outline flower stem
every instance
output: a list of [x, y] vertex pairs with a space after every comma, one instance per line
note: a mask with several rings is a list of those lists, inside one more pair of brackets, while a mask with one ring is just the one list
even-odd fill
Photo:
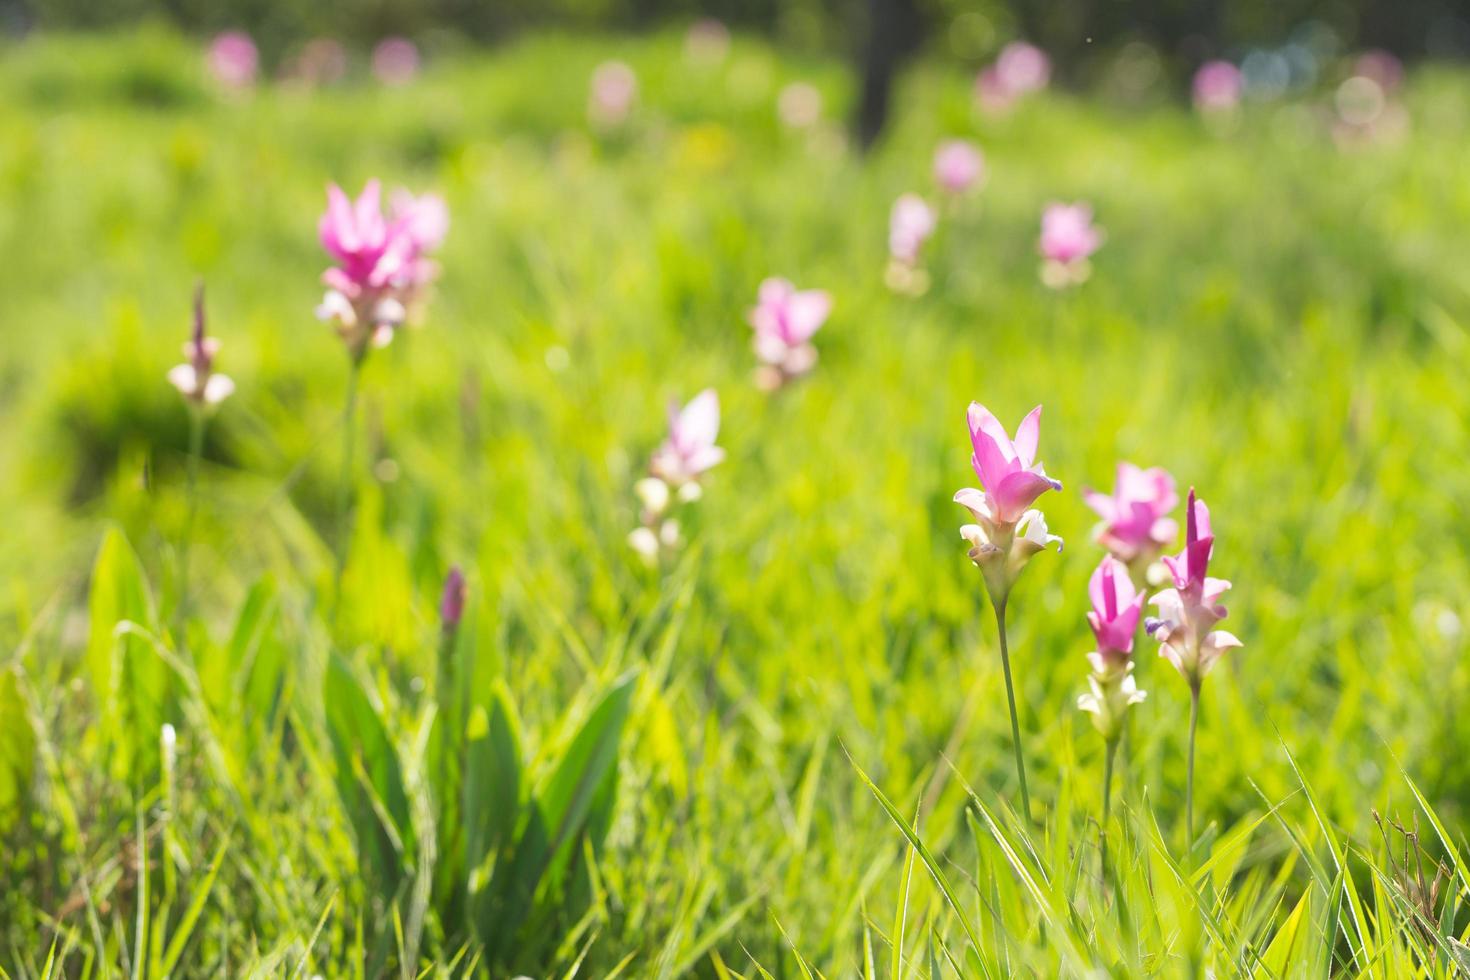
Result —
[[1013, 739], [1013, 746], [1022, 802], [1022, 809], [1028, 823], [1031, 818], [1031, 810], [1025, 773], [1019, 724], [1010, 665], [1006, 624], [1006, 601], [1002, 599], [993, 603], [998, 629], [1000, 647]]
[[1200, 693], [1200, 684], [1191, 683], [1191, 702], [1188, 743], [1186, 795], [1186, 814], [1187, 848], [1186, 856], [1191, 866], [1194, 841], [1194, 818], [1193, 813], [1195, 749]]
[[358, 384], [362, 358], [353, 357], [349, 371], [342, 422], [343, 436], [342, 461], [335, 518], [336, 544], [336, 561], [333, 592], [333, 620], [340, 604], [342, 583], [351, 535], [351, 505], [355, 441], [355, 416]]
[[1108, 741], [1106, 747], [1103, 789], [1102, 822], [1100, 834], [1100, 871], [1102, 880], [1105, 888], [1107, 879], [1107, 850], [1111, 795], [1111, 787], [1115, 756], [1119, 740], [1115, 738]]
[[190, 426], [189, 437], [189, 451], [187, 461], [187, 510], [182, 539], [180, 545], [179, 572], [179, 598], [176, 613], [178, 628], [182, 629], [188, 602], [190, 554], [194, 527], [198, 508], [198, 476], [202, 454], [205, 424], [205, 413], [201, 406], [190, 402], [189, 409]]

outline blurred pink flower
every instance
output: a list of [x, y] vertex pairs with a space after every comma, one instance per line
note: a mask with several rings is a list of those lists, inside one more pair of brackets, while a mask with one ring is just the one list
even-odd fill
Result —
[[333, 38], [315, 38], [306, 43], [295, 60], [292, 73], [298, 80], [313, 85], [324, 85], [339, 81], [345, 75], [347, 64], [347, 55], [341, 43]]
[[1403, 64], [1396, 56], [1382, 49], [1371, 49], [1359, 55], [1354, 64], [1353, 74], [1371, 79], [1386, 93], [1391, 93], [1397, 90], [1402, 83], [1404, 75]]
[[1047, 260], [1068, 264], [1089, 258], [1101, 244], [1101, 236], [1098, 229], [1093, 223], [1093, 213], [1090, 207], [1084, 204], [1070, 204], [1053, 203], [1046, 206], [1042, 214], [1039, 246], [1041, 253]]
[[933, 209], [917, 194], [905, 193], [896, 200], [891, 213], [889, 240], [890, 255], [896, 260], [910, 266], [918, 265], [921, 248], [936, 228], [937, 220]]
[[1195, 688], [1226, 650], [1242, 645], [1232, 633], [1213, 629], [1228, 613], [1217, 600], [1232, 586], [1229, 581], [1208, 577], [1208, 566], [1212, 555], [1214, 539], [1208, 509], [1191, 488], [1186, 509], [1186, 545], [1180, 556], [1163, 558], [1176, 587], [1158, 592], [1149, 602], [1158, 608], [1159, 615], [1146, 621], [1147, 630], [1161, 645], [1160, 651]]
[[791, 282], [783, 278], [767, 278], [759, 287], [757, 305], [750, 311], [749, 321], [754, 331], [754, 346], [758, 358], [777, 373], [768, 387], [775, 387], [810, 370], [817, 360], [817, 352], [810, 340], [827, 318], [831, 309], [831, 296], [824, 290], [797, 290]]
[[397, 86], [409, 83], [417, 76], [420, 66], [420, 56], [417, 46], [407, 38], [395, 36], [382, 39], [374, 48], [371, 59], [373, 73], [378, 80], [386, 85]]
[[1194, 75], [1192, 85], [1193, 102], [1196, 108], [1203, 112], [1213, 112], [1234, 109], [1240, 102], [1244, 87], [1244, 79], [1240, 69], [1228, 61], [1212, 60], [1201, 65]]
[[606, 61], [597, 66], [591, 77], [588, 116], [594, 124], [607, 127], [619, 125], [626, 120], [634, 105], [637, 94], [637, 79], [632, 68], [622, 61]]
[[992, 413], [978, 402], [971, 402], [967, 412], [967, 421], [972, 447], [971, 465], [987, 496], [993, 518], [1001, 523], [1015, 523], [1039, 496], [1048, 490], [1061, 490], [1061, 483], [1047, 476], [1042, 465], [1036, 461], [1042, 408], [1039, 404], [1022, 421], [1013, 440]]
[[249, 35], [240, 31], [227, 31], [215, 36], [209, 47], [207, 57], [209, 70], [216, 80], [228, 88], [239, 89], [252, 85], [256, 79], [258, 68], [258, 54], [255, 44]]
[[720, 422], [720, 411], [717, 393], [712, 389], [705, 389], [681, 409], [676, 401], [669, 405], [669, 435], [654, 454], [649, 467], [653, 475], [677, 488], [685, 484], [697, 481], [700, 476], [725, 458], [725, 451], [716, 445]]
[[199, 285], [195, 291], [192, 330], [190, 338], [183, 347], [185, 363], [177, 365], [168, 372], [167, 378], [186, 399], [198, 405], [215, 405], [227, 398], [235, 389], [233, 381], [227, 376], [214, 372], [213, 363], [219, 348], [219, 341], [206, 335], [203, 285]]
[[728, 52], [730, 44], [730, 32], [723, 22], [715, 18], [705, 17], [694, 22], [688, 29], [685, 39], [685, 54], [690, 60], [700, 64], [715, 64], [723, 60]]
[[984, 158], [979, 148], [969, 141], [954, 139], [942, 142], [936, 152], [934, 163], [935, 177], [940, 186], [950, 193], [959, 194], [966, 192], [983, 179], [985, 172]]
[[452, 632], [459, 627], [464, 611], [466, 599], [466, 580], [459, 566], [451, 566], [444, 585], [440, 605], [440, 615], [443, 627], [448, 632]]
[[369, 339], [380, 346], [391, 339], [393, 329], [405, 321], [424, 287], [437, 275], [437, 266], [425, 254], [441, 245], [448, 226], [447, 208], [438, 196], [427, 194], [416, 198], [404, 190], [395, 193], [391, 220], [382, 214], [380, 182], [370, 180], [354, 202], [335, 184], [328, 187], [328, 208], [319, 221], [319, 237], [324, 248], [338, 263], [323, 274], [323, 282], [330, 288], [317, 312], [320, 319], [335, 319], [354, 356], [361, 356]]
[[822, 100], [820, 92], [811, 84], [799, 81], [790, 83], [783, 87], [778, 94], [777, 105], [778, 116], [784, 125], [793, 129], [802, 129], [811, 127], [820, 120], [822, 111]]
[[1102, 675], [1120, 666], [1132, 654], [1135, 635], [1145, 596], [1135, 588], [1126, 568], [1111, 555], [1106, 555], [1089, 580], [1089, 592], [1092, 608], [1086, 615], [1099, 647], [1092, 658], [1095, 671]]
[[1083, 491], [1084, 500], [1102, 519], [1095, 532], [1097, 541], [1120, 561], [1131, 566], [1151, 560], [1177, 536], [1177, 522], [1168, 516], [1179, 503], [1174, 479], [1166, 470], [1156, 467], [1144, 470], [1128, 462], [1120, 462], [1117, 467], [1114, 490], [1111, 496], [1087, 488]]
[[1020, 40], [1010, 42], [1002, 49], [995, 63], [995, 68], [1002, 86], [1014, 95], [1022, 95], [1043, 89], [1049, 84], [1051, 67], [1049, 58], [1040, 48]]

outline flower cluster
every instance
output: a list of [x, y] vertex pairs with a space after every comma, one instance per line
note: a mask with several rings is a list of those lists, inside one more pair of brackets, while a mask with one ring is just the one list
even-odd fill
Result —
[[183, 346], [185, 362], [174, 367], [168, 373], [167, 378], [192, 406], [213, 406], [227, 398], [236, 388], [229, 376], [213, 371], [214, 361], [219, 349], [219, 340], [206, 336], [206, 328], [203, 285], [196, 289], [194, 300], [193, 325], [190, 338]]
[[634, 488], [640, 502], [640, 526], [629, 533], [629, 545], [650, 564], [656, 563], [662, 554], [676, 550], [682, 542], [680, 523], [675, 513], [678, 506], [694, 502], [702, 496], [701, 476], [725, 458], [725, 451], [716, 444], [720, 422], [719, 398], [713, 389], [706, 389], [681, 408], [676, 401], [669, 405], [669, 435], [651, 457], [648, 476], [638, 481]]
[[1003, 606], [1014, 583], [1030, 559], [1054, 541], [1061, 548], [1062, 539], [1049, 533], [1042, 511], [1030, 507], [1047, 490], [1061, 490], [1061, 483], [1048, 477], [1037, 459], [1041, 406], [1037, 406], [1022, 421], [1013, 440], [991, 412], [976, 401], [971, 403], [966, 416], [973, 451], [971, 465], [983, 489], [965, 488], [956, 493], [953, 500], [970, 511], [975, 523], [963, 525], [959, 533], [970, 546], [968, 556], [981, 570], [993, 604]]
[[788, 279], [768, 277], [759, 287], [757, 305], [749, 312], [749, 322], [754, 332], [754, 349], [760, 364], [756, 376], [757, 385], [764, 390], [773, 391], [809, 372], [815, 365], [818, 355], [810, 340], [828, 318], [832, 303], [830, 295], [824, 290], [798, 290]]
[[443, 200], [432, 194], [416, 197], [403, 189], [394, 194], [389, 215], [382, 214], [380, 182], [371, 179], [354, 202], [335, 183], [328, 188], [328, 206], [318, 225], [320, 243], [336, 262], [322, 277], [328, 289], [317, 311], [318, 319], [334, 321], [355, 362], [365, 355], [370, 346], [387, 345], [398, 327], [409, 321], [428, 284], [438, 275], [438, 265], [426, 256], [441, 244], [448, 229], [448, 212]]
[[1218, 600], [1231, 587], [1228, 581], [1207, 576], [1208, 566], [1212, 556], [1214, 540], [1207, 506], [1191, 490], [1187, 504], [1185, 549], [1176, 557], [1166, 556], [1163, 560], [1172, 577], [1174, 587], [1158, 592], [1149, 602], [1158, 609], [1158, 616], [1149, 618], [1146, 623], [1147, 632], [1161, 644], [1160, 654], [1173, 664], [1194, 691], [1198, 690], [1203, 678], [1226, 650], [1242, 646], [1241, 641], [1229, 632], [1214, 628], [1228, 613]]
[[1078, 697], [1078, 708], [1092, 715], [1093, 724], [1109, 743], [1121, 736], [1123, 721], [1129, 707], [1146, 699], [1146, 692], [1138, 689], [1133, 675], [1134, 665], [1133, 654], [1135, 635], [1144, 600], [1143, 594], [1136, 589], [1125, 568], [1111, 555], [1106, 555], [1089, 580], [1089, 592], [1092, 608], [1086, 615], [1098, 648], [1087, 656], [1092, 669], [1088, 677], [1090, 691]]
[[1050, 203], [1042, 213], [1039, 247], [1043, 260], [1041, 271], [1042, 282], [1052, 288], [1063, 288], [1085, 282], [1091, 275], [1090, 257], [1102, 244], [1102, 231], [1093, 222], [1093, 210], [1085, 204]]

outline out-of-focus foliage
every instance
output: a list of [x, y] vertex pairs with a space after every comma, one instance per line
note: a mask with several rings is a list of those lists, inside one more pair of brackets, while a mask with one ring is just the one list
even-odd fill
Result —
[[[682, 37], [534, 37], [491, 54], [443, 55], [411, 86], [379, 89], [358, 72], [323, 90], [282, 83], [227, 95], [208, 83], [195, 44], [156, 32], [125, 39], [41, 38], [6, 47], [0, 60], [0, 513], [0, 963], [11, 976], [45, 976], [52, 946], [67, 975], [339, 975], [473, 962], [543, 976], [649, 975], [800, 975], [797, 954], [831, 975], [932, 975], [1196, 973], [1451, 975], [1464, 940], [1470, 727], [1470, 467], [1470, 189], [1464, 165], [1470, 114], [1463, 73], [1416, 71], [1401, 96], [1407, 129], [1343, 130], [1328, 87], [1207, 122], [1151, 97], [1033, 95], [1002, 117], [977, 114], [969, 73], [921, 61], [899, 91], [890, 136], [868, 159], [852, 153], [840, 125], [855, 87], [838, 61], [792, 57], [742, 35], [717, 63], [690, 61]], [[1118, 458], [1165, 466], [1209, 499], [1218, 538], [1212, 571], [1234, 580], [1229, 625], [1247, 644], [1209, 677], [1200, 731], [1196, 807], [1208, 857], [1188, 871], [1182, 827], [1186, 690], [1145, 642], [1111, 849], [1121, 864], [1110, 892], [1095, 881], [1101, 745], [1073, 702], [1086, 683], [1086, 580], [1098, 557], [1080, 487], [1109, 485]], [[369, 358], [362, 379], [355, 534], [336, 609], [331, 552], [346, 364], [339, 342], [312, 315], [325, 262], [314, 233], [328, 180], [357, 190], [368, 177], [444, 194], [454, 216], [427, 322]], [[995, 638], [950, 495], [972, 482], [963, 413], [975, 397], [1010, 422], [1044, 402], [1042, 459], [1067, 488], [1045, 504], [1066, 551], [1036, 558], [1010, 601], [1024, 744], [1040, 826], [1021, 829], [1006, 814], [1016, 794]], [[728, 458], [710, 474], [679, 563], [650, 574], [627, 548], [643, 461], [662, 437], [666, 403], [717, 388]], [[473, 784], [515, 788], [486, 835], [522, 842], [538, 811], [583, 814], [534, 886], [517, 945], [466, 916], [498, 871], [432, 818]], [[901, 192], [929, 194], [935, 144], [956, 135], [981, 143], [990, 175], [978, 196], [945, 203], [921, 297], [884, 287], [888, 211]], [[755, 390], [746, 310], [772, 273], [834, 294], [814, 373], [774, 398]], [[194, 279], [206, 280], [220, 365], [239, 385], [208, 426], [184, 612], [177, 550], [187, 525], [188, 414], [164, 376], [186, 335]], [[1086, 285], [1058, 294], [1037, 282], [1037, 216], [1049, 200], [1090, 200], [1107, 235]], [[449, 562], [470, 572], [471, 706], [443, 697], [436, 599]], [[638, 105], [624, 128], [600, 134], [586, 124], [588, 76], [614, 55], [637, 71]], [[809, 129], [779, 123], [777, 93], [797, 79], [817, 87], [824, 117]], [[500, 748], [445, 778], [436, 720]]]

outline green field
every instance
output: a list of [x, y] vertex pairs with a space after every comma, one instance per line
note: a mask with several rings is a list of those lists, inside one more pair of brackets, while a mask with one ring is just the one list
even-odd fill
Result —
[[[446, 53], [412, 86], [386, 91], [359, 77], [317, 93], [275, 84], [226, 98], [203, 79], [195, 45], [168, 35], [32, 40], [0, 49], [0, 507], [0, 963], [6, 976], [302, 975], [797, 976], [1450, 976], [1470, 966], [1470, 660], [1470, 75], [1426, 66], [1410, 74], [1404, 139], [1344, 148], [1332, 141], [1321, 94], [1250, 106], [1228, 134], [1169, 102], [1049, 92], [996, 119], [975, 114], [968, 70], [922, 61], [903, 80], [886, 140], [864, 158], [834, 122], [790, 131], [774, 111], [782, 85], [815, 83], [830, 121], [846, 116], [857, 86], [844, 64], [796, 57], [740, 37], [722, 64], [692, 66], [676, 33], [641, 39], [540, 37], [491, 53]], [[1081, 488], [1110, 488], [1118, 459], [1165, 467], [1209, 501], [1217, 537], [1212, 572], [1233, 581], [1227, 625], [1245, 644], [1206, 680], [1199, 731], [1194, 855], [1184, 845], [1186, 683], [1140, 639], [1137, 707], [1115, 787], [1109, 882], [1098, 878], [1103, 744], [1074, 702], [1087, 686], [1087, 578], [1101, 557]], [[355, 192], [371, 177], [446, 197], [453, 219], [425, 322], [366, 359], [353, 427], [353, 535], [338, 603], [333, 583], [347, 357], [314, 312], [326, 259], [315, 232], [329, 181]], [[1042, 403], [1041, 459], [1066, 488], [1039, 501], [1066, 550], [1035, 558], [1010, 601], [1011, 645], [1035, 823], [1020, 811], [995, 628], [951, 495], [974, 482], [964, 410], [974, 399], [1011, 425]], [[628, 547], [645, 460], [664, 436], [666, 404], [717, 389], [727, 460], [711, 471], [677, 561], [646, 569]], [[991, 172], [984, 190], [949, 207], [926, 255], [932, 286], [917, 297], [884, 286], [889, 209], [900, 192], [933, 194], [933, 147], [951, 135], [978, 140]], [[756, 389], [746, 312], [770, 274], [833, 293], [812, 376], [772, 396]], [[191, 518], [188, 412], [164, 378], [186, 336], [196, 278], [236, 392], [209, 421]], [[1037, 282], [1037, 215], [1048, 200], [1089, 200], [1107, 236], [1084, 286], [1058, 293]], [[587, 127], [587, 77], [614, 54], [639, 73], [639, 107], [618, 133]], [[448, 779], [466, 790], [451, 857], [434, 831], [448, 730], [497, 749]], [[452, 563], [469, 574], [469, 614], [451, 653], [440, 651], [439, 590]], [[482, 824], [500, 830], [467, 891], [445, 882]], [[518, 864], [542, 816], [556, 824], [538, 875]]]

